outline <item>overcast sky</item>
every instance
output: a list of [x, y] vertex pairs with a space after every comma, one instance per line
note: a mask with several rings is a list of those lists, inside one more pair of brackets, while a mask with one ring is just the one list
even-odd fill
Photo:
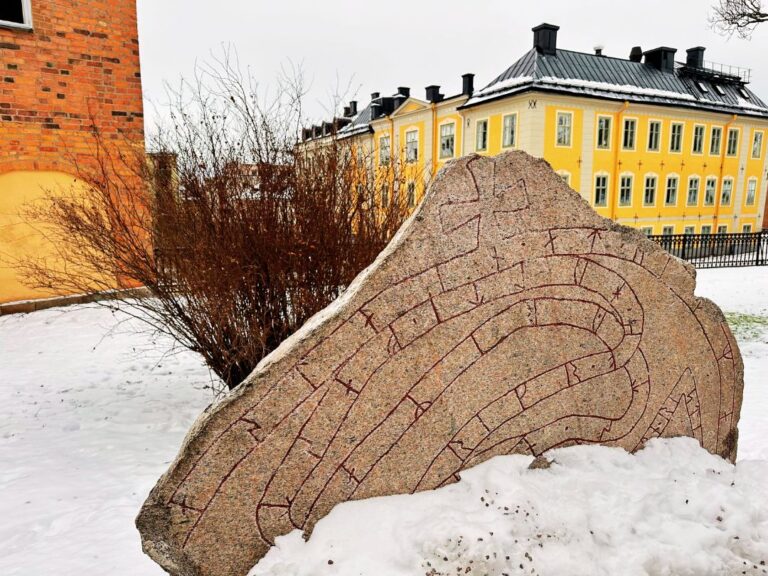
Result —
[[243, 65], [247, 65], [265, 86], [271, 83], [282, 68], [292, 62], [301, 64], [310, 87], [305, 107], [312, 120], [322, 119], [338, 87], [349, 88], [363, 105], [374, 91], [392, 95], [398, 86], [410, 86], [415, 97], [424, 98], [424, 86], [438, 83], [447, 96], [461, 91], [461, 73], [476, 73], [476, 88], [482, 87], [532, 47], [532, 27], [546, 21], [560, 26], [557, 47], [586, 52], [601, 44], [606, 55], [627, 58], [632, 46], [640, 45], [644, 50], [663, 45], [679, 49], [675, 59], [685, 61], [685, 49], [699, 45], [706, 46], [705, 59], [753, 69], [751, 88], [763, 99], [768, 101], [768, 23], [757, 29], [751, 40], [724, 37], [711, 30], [707, 21], [712, 0], [389, 0], [385, 1], [299, 0], [138, 0], [142, 69], [148, 124], [154, 121], [153, 107], [161, 108], [165, 98], [163, 84], [191, 74], [196, 62], [207, 59], [224, 45], [235, 46]]

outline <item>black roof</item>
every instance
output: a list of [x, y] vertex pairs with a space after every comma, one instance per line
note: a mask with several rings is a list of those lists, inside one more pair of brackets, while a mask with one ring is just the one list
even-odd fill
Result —
[[746, 87], [738, 77], [724, 75], [705, 68], [692, 68], [676, 62], [674, 72], [665, 72], [645, 63], [593, 54], [557, 49], [555, 54], [545, 55], [533, 48], [481, 90], [477, 91], [464, 106], [470, 106], [533, 89], [569, 93], [602, 98], [687, 107], [754, 116], [768, 117], [768, 106]]

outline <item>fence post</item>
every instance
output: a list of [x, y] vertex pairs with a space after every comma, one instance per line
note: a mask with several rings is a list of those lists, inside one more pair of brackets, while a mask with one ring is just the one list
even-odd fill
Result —
[[680, 258], [685, 261], [687, 256], [686, 251], [688, 236], [690, 235], [684, 234], [682, 238], [681, 254]]
[[760, 267], [761, 263], [760, 255], [763, 243], [763, 238], [766, 231], [761, 231], [757, 233], [756, 259], [755, 265]]

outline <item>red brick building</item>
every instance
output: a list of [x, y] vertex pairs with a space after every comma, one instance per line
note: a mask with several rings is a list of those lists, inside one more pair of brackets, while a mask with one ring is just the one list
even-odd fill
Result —
[[39, 238], [33, 238], [28, 227], [18, 215], [22, 205], [39, 197], [44, 189], [71, 184], [75, 162], [87, 162], [93, 151], [93, 125], [117, 146], [135, 147], [143, 144], [143, 115], [136, 0], [0, 0], [0, 303], [39, 296], [22, 286], [8, 262], [19, 255], [46, 252]]

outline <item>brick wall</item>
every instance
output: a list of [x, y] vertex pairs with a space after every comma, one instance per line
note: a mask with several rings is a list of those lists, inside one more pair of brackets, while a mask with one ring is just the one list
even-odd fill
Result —
[[93, 150], [92, 125], [96, 124], [103, 135], [120, 147], [143, 141], [143, 114], [136, 11], [136, 0], [32, 0], [33, 30], [0, 28], [0, 173], [16, 170], [59, 170], [72, 173], [72, 160], [84, 161]]

